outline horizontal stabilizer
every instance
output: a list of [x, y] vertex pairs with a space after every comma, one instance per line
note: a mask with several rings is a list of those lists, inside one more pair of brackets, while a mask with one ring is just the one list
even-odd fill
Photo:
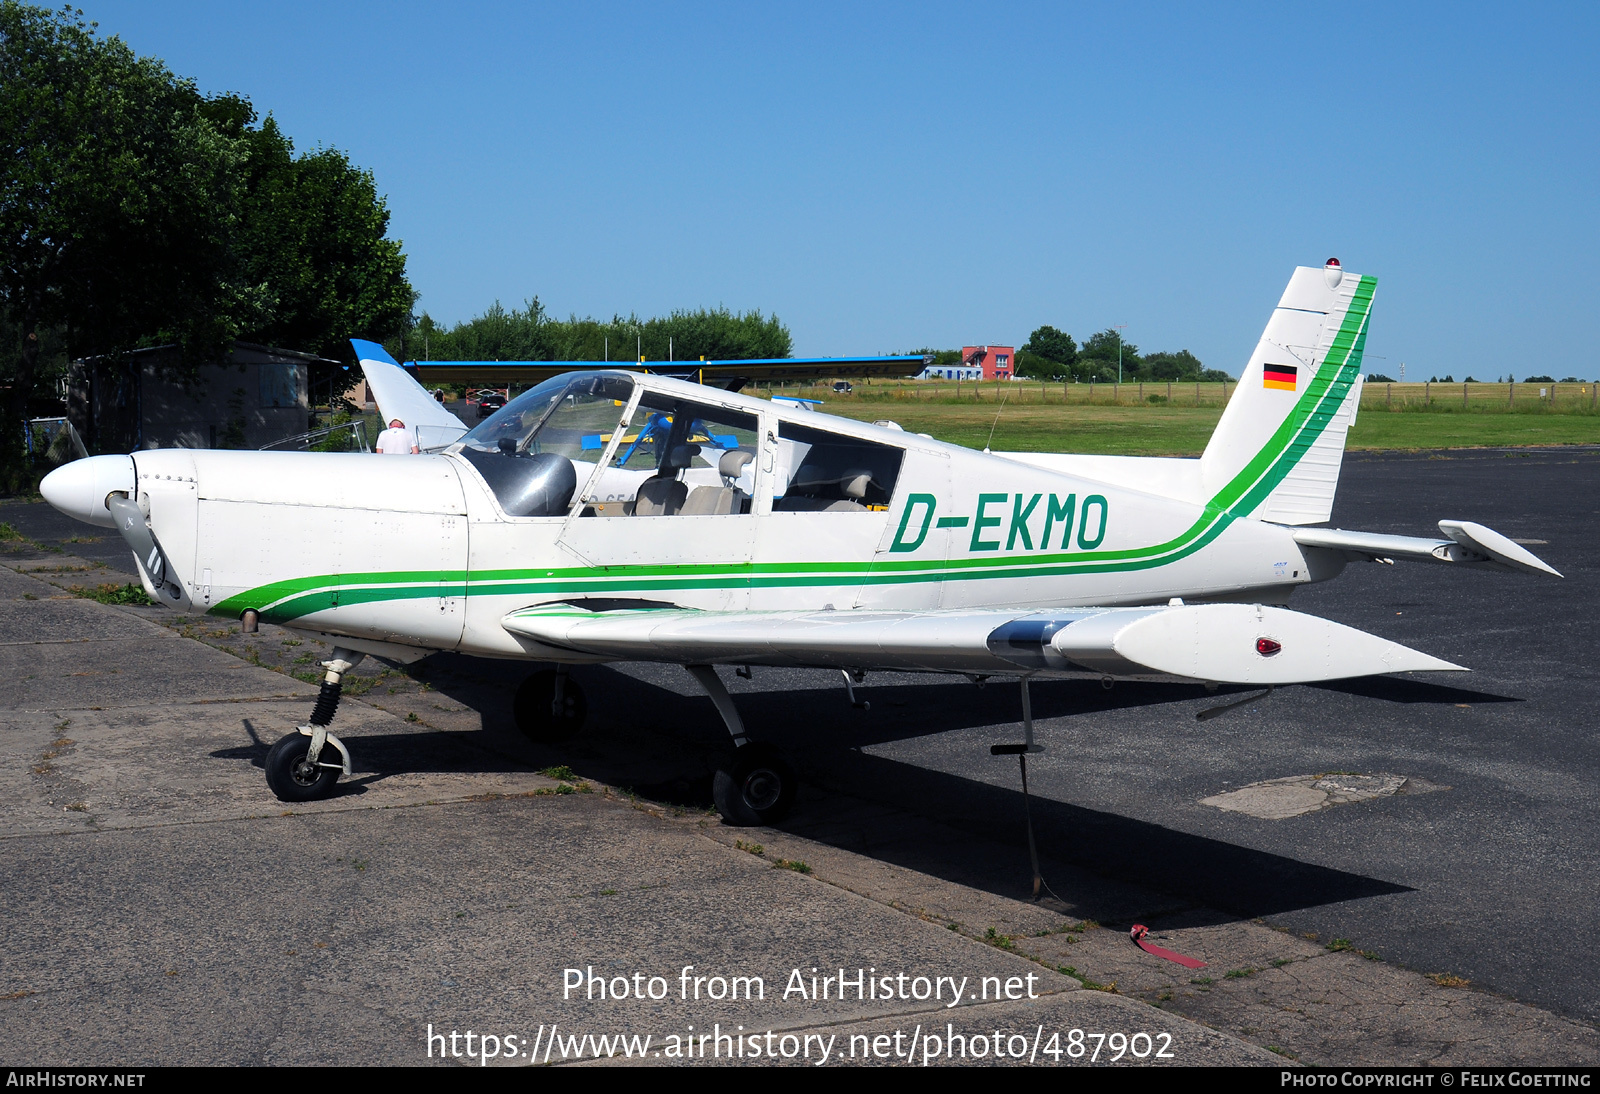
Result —
[[1130, 608], [1064, 609], [1024, 614], [994, 610], [907, 612], [833, 611], [811, 612], [706, 612], [667, 608], [589, 611], [579, 603], [536, 606], [511, 613], [501, 621], [508, 631], [549, 650], [562, 650], [588, 658], [980, 673], [1101, 672], [1113, 675], [1169, 674], [1216, 682], [1260, 685], [1311, 682], [1401, 671], [1461, 671], [1460, 667], [1370, 634], [1278, 607], [1231, 604]]
[[1519, 544], [1485, 526], [1471, 522], [1445, 520], [1438, 524], [1448, 538], [1437, 539], [1322, 528], [1302, 527], [1290, 529], [1295, 540], [1300, 546], [1337, 551], [1354, 560], [1446, 562], [1477, 568], [1505, 571], [1562, 575]]
[[466, 426], [453, 414], [442, 406], [377, 343], [358, 339], [350, 339], [385, 424], [398, 418], [416, 435], [419, 448], [425, 451], [444, 448], [458, 440], [466, 431]]
[[1482, 555], [1511, 569], [1552, 574], [1559, 577], [1560, 573], [1520, 545], [1494, 530], [1473, 522], [1442, 520], [1438, 525], [1441, 531], [1468, 551]]

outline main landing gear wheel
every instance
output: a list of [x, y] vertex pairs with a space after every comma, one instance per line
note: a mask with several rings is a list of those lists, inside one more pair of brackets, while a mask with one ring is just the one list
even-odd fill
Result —
[[581, 730], [587, 717], [587, 705], [583, 690], [570, 675], [545, 670], [532, 674], [519, 687], [513, 700], [513, 714], [517, 727], [532, 741], [542, 744], [554, 744], [569, 740]]
[[284, 737], [271, 747], [265, 760], [265, 774], [269, 787], [280, 800], [287, 802], [305, 802], [323, 799], [331, 795], [342, 771], [342, 764], [329, 762], [340, 756], [332, 746], [325, 746], [317, 764], [308, 762], [312, 737], [296, 731]]
[[743, 745], [719, 764], [713, 780], [713, 795], [716, 808], [726, 823], [738, 826], [770, 825], [779, 822], [791, 809], [796, 793], [797, 779], [793, 769], [776, 748], [760, 743]]

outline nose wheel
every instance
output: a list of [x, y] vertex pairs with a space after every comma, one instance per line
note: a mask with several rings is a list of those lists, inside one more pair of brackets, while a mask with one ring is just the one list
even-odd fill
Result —
[[[282, 738], [269, 750], [264, 766], [268, 786], [279, 799], [286, 802], [303, 802], [323, 799], [331, 795], [343, 768], [342, 763], [331, 763], [323, 758], [313, 761], [309, 755], [312, 738], [297, 731]], [[329, 748], [330, 753], [337, 758], [338, 753]]]

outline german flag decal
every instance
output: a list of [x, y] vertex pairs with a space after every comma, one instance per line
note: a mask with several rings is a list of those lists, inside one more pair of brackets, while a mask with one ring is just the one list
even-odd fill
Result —
[[1297, 380], [1297, 368], [1293, 365], [1276, 364], [1266, 363], [1263, 367], [1263, 386], [1266, 388], [1292, 391], [1296, 390]]

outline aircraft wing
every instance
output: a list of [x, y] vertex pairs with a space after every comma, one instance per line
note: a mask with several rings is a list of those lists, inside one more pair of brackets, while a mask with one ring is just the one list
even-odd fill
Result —
[[1162, 607], [1058, 609], [1030, 613], [1004, 610], [717, 612], [661, 608], [589, 610], [579, 601], [535, 606], [510, 613], [501, 621], [509, 632], [531, 643], [530, 652], [566, 651], [600, 659], [952, 672], [1019, 675], [1042, 671], [1089, 671], [1120, 675], [1168, 674], [1221, 683], [1271, 685], [1309, 682], [1402, 671], [1466, 671], [1458, 666], [1353, 628], [1277, 607], [1239, 604], [1175, 605]]
[[415, 432], [421, 450], [439, 449], [454, 443], [468, 428], [453, 414], [442, 406], [377, 343], [358, 339], [350, 339], [385, 424], [397, 418]]
[[1479, 568], [1516, 572], [1562, 575], [1518, 543], [1480, 524], [1464, 521], [1442, 520], [1438, 526], [1447, 538], [1435, 539], [1310, 527], [1295, 527], [1290, 530], [1296, 542], [1303, 546], [1340, 551], [1353, 560], [1450, 562]]
[[628, 370], [660, 374], [735, 391], [753, 382], [792, 382], [822, 378], [854, 379], [902, 377], [914, 375], [933, 362], [931, 357], [902, 355], [870, 357], [749, 359], [633, 362], [629, 361], [410, 361], [403, 368], [422, 382], [488, 383], [498, 386], [510, 383], [536, 384], [561, 373], [577, 371]]

